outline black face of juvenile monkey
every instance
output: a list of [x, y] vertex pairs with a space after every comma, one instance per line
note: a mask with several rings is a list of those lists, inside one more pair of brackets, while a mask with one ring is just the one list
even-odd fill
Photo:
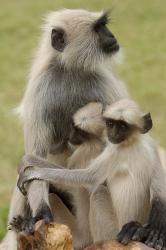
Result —
[[73, 124], [72, 125], [71, 132], [69, 136], [69, 142], [74, 145], [80, 145], [85, 142], [85, 141], [89, 139], [89, 133], [83, 130], [82, 130]]
[[117, 120], [109, 118], [105, 118], [105, 119], [107, 130], [108, 139], [114, 144], [117, 144], [122, 142], [127, 139], [135, 132], [139, 132], [143, 134], [147, 133], [152, 127], [153, 125], [150, 112], [147, 114], [146, 114], [142, 117], [143, 125], [142, 127], [137, 127], [136, 125], [132, 124], [130, 124], [122, 120]]
[[108, 139], [114, 144], [117, 144], [127, 139], [130, 135], [134, 128], [134, 127], [125, 122], [121, 120], [107, 119], [106, 118], [106, 123]]

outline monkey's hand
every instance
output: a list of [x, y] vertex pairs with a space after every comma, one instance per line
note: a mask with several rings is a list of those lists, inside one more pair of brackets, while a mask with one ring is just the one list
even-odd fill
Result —
[[[25, 195], [27, 194], [26, 188], [27, 186], [26, 184], [34, 180], [46, 180], [38, 175], [38, 170], [41, 169], [47, 168], [48, 169], [64, 169], [64, 167], [57, 165], [55, 165], [42, 158], [35, 155], [24, 155], [20, 163], [20, 165], [18, 169], [19, 177], [17, 185], [21, 192]], [[32, 172], [34, 171], [34, 177], [32, 173]], [[35, 169], [36, 171], [36, 176], [35, 173]]]
[[142, 241], [144, 236], [145, 230], [143, 226], [138, 222], [134, 221], [130, 222], [124, 225], [121, 230], [117, 236], [117, 240], [121, 243], [124, 244], [128, 244], [130, 240]]
[[27, 195], [27, 184], [32, 181], [35, 180], [45, 180], [41, 178], [40, 177], [40, 173], [38, 176], [38, 170], [41, 168], [35, 167], [27, 167], [24, 171], [20, 172], [20, 174], [18, 180], [17, 185], [19, 189], [23, 195]]

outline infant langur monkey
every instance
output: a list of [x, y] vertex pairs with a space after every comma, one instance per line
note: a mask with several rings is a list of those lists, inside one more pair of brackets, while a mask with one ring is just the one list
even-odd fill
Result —
[[[91, 185], [95, 189], [106, 180], [115, 214], [115, 218], [117, 222], [116, 226], [118, 230], [122, 229], [116, 238], [121, 242], [126, 244], [131, 240], [135, 240], [143, 242], [149, 246], [158, 249], [166, 249], [166, 182], [165, 177], [158, 155], [155, 144], [151, 138], [147, 133], [152, 127], [152, 121], [149, 113], [144, 115], [133, 101], [124, 99], [106, 107], [103, 115], [106, 125], [106, 129], [109, 142], [105, 149], [90, 165], [88, 169], [76, 170], [72, 170], [50, 169], [48, 163], [48, 167], [44, 169], [33, 167], [26, 170], [21, 174], [18, 183], [20, 190], [24, 191], [24, 184], [35, 179], [40, 179], [55, 183], [65, 183], [74, 186], [83, 186], [87, 187]], [[103, 209], [106, 204], [102, 201]], [[116, 235], [116, 227], [115, 229], [115, 237]]]
[[[69, 144], [73, 147], [74, 145], [74, 152], [68, 160], [68, 169], [79, 168], [83, 169], [88, 167], [93, 160], [103, 151], [105, 146], [104, 125], [103, 121], [102, 116], [103, 105], [98, 102], [94, 102], [88, 104], [81, 108], [74, 114], [73, 119], [73, 123], [71, 131], [69, 138]], [[89, 192], [83, 186], [78, 188], [69, 189], [72, 193], [74, 202], [74, 206], [76, 209], [76, 221], [77, 233], [76, 238], [73, 233], [74, 242], [75, 249], [81, 249], [86, 246], [93, 242], [91, 235], [89, 221], [88, 219], [91, 208]], [[58, 210], [55, 210], [56, 215]]]
[[[69, 137], [69, 147], [71, 147], [73, 152], [71, 156], [68, 158], [66, 167], [69, 169], [78, 168], [85, 168], [104, 150], [105, 144], [105, 138], [104, 131], [105, 125], [102, 117], [103, 105], [98, 102], [92, 102], [79, 109], [73, 116], [73, 121], [71, 131]], [[69, 190], [73, 197], [74, 206], [75, 210], [75, 217], [68, 212], [66, 214], [66, 208], [63, 208], [60, 202], [56, 196], [56, 201], [54, 195], [51, 196], [51, 209], [56, 222], [68, 224], [71, 230], [73, 235], [74, 245], [76, 249], [80, 249], [84, 247], [93, 242], [91, 235], [88, 217], [89, 217], [90, 203], [89, 191], [83, 187], [70, 189], [65, 187], [65, 185], [61, 186], [63, 188]], [[37, 157], [26, 155], [21, 163], [23, 163], [21, 171], [23, 171], [24, 165], [25, 167], [27, 163], [32, 166], [38, 166], [40, 167], [47, 166], [46, 161], [41, 159]], [[25, 231], [26, 229], [24, 226], [27, 220], [22, 220], [22, 223], [19, 216], [12, 221], [12, 226], [15, 230], [20, 231], [23, 227]], [[61, 210], [61, 219], [59, 216], [58, 205], [63, 211], [63, 216]], [[49, 167], [53, 167], [53, 165], [49, 165]], [[94, 205], [92, 204], [92, 210]]]

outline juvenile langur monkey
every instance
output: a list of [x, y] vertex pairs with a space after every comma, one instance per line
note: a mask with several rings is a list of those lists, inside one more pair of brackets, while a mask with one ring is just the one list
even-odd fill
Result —
[[24, 189], [24, 184], [28, 181], [36, 179], [40, 179], [55, 183], [59, 183], [63, 182], [67, 184], [87, 187], [92, 184], [94, 190], [106, 180], [117, 221], [117, 226], [119, 230], [123, 227], [117, 237], [120, 242], [126, 244], [131, 240], [141, 241], [151, 247], [158, 249], [166, 249], [166, 182], [163, 168], [162, 168], [155, 144], [152, 139], [147, 133], [152, 127], [152, 121], [149, 113], [144, 115], [133, 101], [125, 99], [108, 106], [107, 106], [103, 114], [106, 124], [108, 140], [108, 144], [104, 151], [94, 160], [88, 169], [76, 170], [69, 170], [51, 169], [47, 168], [43, 169], [35, 167], [27, 169], [20, 177], [18, 184], [21, 190]]
[[[30, 154], [37, 155], [45, 159], [49, 153], [56, 156], [57, 150], [64, 153], [70, 132], [70, 126], [73, 114], [81, 107], [92, 101], [96, 101], [104, 103], [112, 103], [120, 99], [128, 96], [127, 92], [122, 83], [114, 77], [107, 60], [112, 57], [119, 49], [119, 45], [116, 38], [107, 27], [108, 19], [108, 14], [101, 12], [91, 12], [84, 10], [71, 10], [66, 9], [54, 12], [51, 12], [46, 19], [46, 22], [43, 28], [43, 35], [30, 72], [29, 80], [22, 103], [19, 110], [24, 126], [25, 154]], [[34, 181], [29, 185], [28, 192], [28, 199], [32, 213], [35, 218], [41, 217], [47, 221], [53, 220], [52, 219], [48, 197], [48, 184], [43, 181]], [[9, 217], [9, 225], [12, 218], [19, 215], [24, 216], [24, 209], [26, 206], [26, 200], [16, 187], [13, 195]], [[11, 249], [15, 249], [12, 243]]]
[[[104, 150], [105, 144], [105, 137], [103, 133], [104, 131], [104, 122], [102, 118], [102, 114], [103, 106], [101, 103], [90, 103], [86, 105], [75, 113], [73, 119], [73, 124], [71, 132], [69, 138], [69, 142], [75, 148], [74, 152], [68, 160], [68, 168], [72, 169], [80, 167], [79, 168], [83, 169], [89, 166], [92, 161]], [[76, 209], [76, 224], [78, 228], [78, 232], [80, 236], [76, 243], [76, 248], [81, 249], [89, 244], [93, 243], [93, 241], [90, 230], [89, 218], [90, 204], [90, 198], [89, 191], [82, 187], [79, 188], [74, 188], [71, 190], [73, 195], [74, 205]]]

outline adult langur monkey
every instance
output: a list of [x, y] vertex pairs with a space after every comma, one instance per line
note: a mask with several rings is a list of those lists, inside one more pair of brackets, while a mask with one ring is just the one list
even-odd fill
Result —
[[[43, 35], [30, 72], [29, 80], [20, 109], [20, 115], [23, 121], [24, 129], [25, 153], [37, 155], [46, 158], [49, 153], [55, 156], [57, 151], [65, 152], [69, 131], [70, 124], [72, 120], [72, 116], [79, 108], [92, 101], [98, 101], [104, 103], [111, 103], [128, 96], [127, 92], [122, 83], [113, 75], [111, 70], [108, 66], [108, 61], [119, 49], [119, 45], [116, 38], [108, 28], [107, 24], [109, 20], [107, 13], [99, 12], [91, 12], [84, 10], [71, 10], [66, 9], [50, 13], [46, 19], [46, 22], [43, 28]], [[47, 221], [53, 220], [48, 199], [48, 183], [36, 181], [29, 185], [28, 192], [28, 200], [32, 211], [33, 217], [41, 217]], [[26, 200], [16, 187], [13, 195], [9, 215], [9, 225], [11, 219], [18, 215], [24, 216], [24, 212], [26, 205]], [[15, 232], [10, 232], [11, 238], [7, 237], [8, 242], [13, 242], [9, 249], [14, 249], [15, 245], [13, 241], [16, 237]]]
[[[73, 153], [68, 159], [67, 168], [72, 169], [79, 167], [80, 169], [85, 168], [104, 150], [106, 143], [104, 129], [105, 128], [104, 123], [102, 116], [103, 104], [96, 102], [92, 102], [79, 109], [73, 116], [73, 122], [70, 134], [68, 143], [73, 149]], [[70, 228], [72, 233], [74, 246], [75, 249], [81, 249], [86, 246], [93, 243], [94, 239], [91, 235], [89, 219], [89, 213], [91, 209], [93, 214], [95, 209], [95, 203], [90, 205], [90, 200], [89, 191], [82, 187], [76, 189], [69, 186], [61, 185], [63, 189], [69, 189], [73, 197], [74, 208], [76, 209], [75, 214], [75, 218], [69, 212], [66, 212], [66, 208], [63, 207], [60, 201], [56, 195], [51, 195], [51, 208], [52, 212], [55, 217], [56, 222], [61, 223], [67, 224]], [[21, 218], [19, 215], [17, 218], [13, 218], [11, 225], [13, 229], [19, 232], [22, 231], [29, 231], [28, 225], [33, 224], [29, 221], [34, 219], [27, 214], [26, 218]], [[22, 172], [25, 165], [25, 168], [27, 163], [33, 166], [40, 165], [38, 166], [42, 167], [48, 163], [42, 160], [37, 162], [35, 156], [31, 157], [27, 156], [21, 164], [21, 170]], [[107, 190], [108, 196], [109, 199], [109, 194]], [[91, 219], [90, 222], [93, 224]], [[51, 164], [52, 168], [54, 166]]]
[[[105, 149], [92, 163], [87, 169], [78, 170], [70, 170], [50, 169], [48, 163], [48, 168], [43, 168], [33, 167], [27, 169], [21, 173], [18, 184], [22, 191], [24, 190], [24, 184], [30, 181], [38, 179], [45, 180], [55, 183], [65, 183], [74, 186], [83, 186], [87, 187], [92, 186], [94, 191], [106, 180], [117, 221], [118, 230], [122, 229], [116, 238], [121, 242], [126, 244], [131, 240], [141, 241], [151, 247], [164, 250], [166, 249], [166, 181], [163, 168], [162, 168], [155, 143], [147, 133], [152, 127], [152, 122], [150, 114], [143, 114], [137, 105], [133, 101], [124, 99], [108, 106], [104, 112], [103, 116], [106, 122], [107, 134], [109, 142]], [[102, 194], [102, 203], [101, 207], [104, 207], [104, 199]], [[107, 214], [102, 213], [104, 219]], [[116, 227], [115, 234], [116, 236]]]

